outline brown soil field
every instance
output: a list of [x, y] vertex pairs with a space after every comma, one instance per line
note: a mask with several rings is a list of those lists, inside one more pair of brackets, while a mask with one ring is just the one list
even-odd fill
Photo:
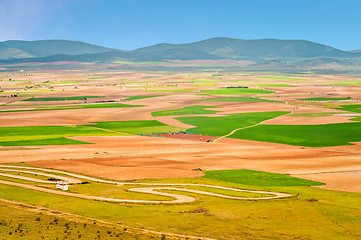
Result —
[[[42, 146], [35, 150], [24, 150], [2, 151], [1, 163], [26, 161], [36, 166], [67, 170], [92, 175], [120, 180], [160, 177], [187, 177], [200, 176], [201, 174], [190, 169], [199, 168], [206, 170], [233, 169], [249, 169], [282, 173], [297, 174], [331, 171], [344, 171], [346, 179], [349, 175], [347, 171], [361, 170], [361, 160], [359, 153], [353, 152], [341, 151], [343, 147], [339, 147], [335, 150], [319, 148], [307, 148], [278, 144], [228, 139], [222, 139], [216, 144], [197, 141], [163, 138], [135, 136], [128, 136], [124, 137], [74, 137], [74, 139], [95, 143], [90, 145]], [[318, 180], [328, 183], [329, 177]], [[350, 185], [354, 178], [350, 177]]]
[[262, 102], [243, 103], [241, 102], [210, 102], [206, 101], [208, 102], [199, 102], [201, 103], [196, 105], [215, 106], [220, 107], [220, 109], [214, 109], [212, 110], [223, 111], [220, 113], [216, 113], [218, 114], [222, 114], [222, 115], [226, 114], [239, 113], [256, 112], [277, 111], [291, 111], [294, 107], [286, 104], [284, 103]]
[[216, 138], [212, 136], [201, 135], [191, 134], [185, 134], [181, 133], [183, 134], [156, 134], [156, 136], [159, 136], [167, 138], [179, 139], [195, 141], [209, 142], [214, 139]]
[[340, 123], [355, 122], [350, 120], [353, 117], [345, 116], [333, 116], [313, 117], [299, 117], [291, 116], [287, 115], [289, 116], [283, 116], [273, 119], [269, 120], [263, 124], [272, 125], [312, 125], [325, 124]]
[[316, 181], [320, 181], [327, 182], [327, 185], [318, 186], [318, 187], [327, 189], [345, 191], [357, 192], [361, 192], [361, 170], [352, 171], [338, 172], [313, 173], [307, 174], [297, 174], [291, 175], [296, 177], [303, 178]]

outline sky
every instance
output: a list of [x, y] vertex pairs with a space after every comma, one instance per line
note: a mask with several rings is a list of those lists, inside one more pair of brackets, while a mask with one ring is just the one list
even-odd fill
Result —
[[242, 39], [262, 39], [266, 38], [285, 39], [302, 39], [328, 45], [343, 50], [361, 49], [361, 17], [359, 13], [361, 8], [361, 1], [357, 0], [0, 0], [0, 41], [11, 40], [35, 40], [56, 39], [75, 40], [118, 49], [130, 50], [159, 43], [185, 43], [198, 41], [214, 37], [228, 37]]

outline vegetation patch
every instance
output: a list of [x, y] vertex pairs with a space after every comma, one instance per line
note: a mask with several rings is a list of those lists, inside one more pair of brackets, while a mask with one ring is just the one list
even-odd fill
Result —
[[58, 145], [79, 144], [83, 144], [84, 142], [68, 139], [65, 137], [76, 136], [96, 136], [119, 135], [123, 135], [121, 134], [114, 133], [95, 128], [92, 126], [81, 126], [74, 125], [70, 126], [36, 126], [14, 127], [0, 127], [0, 146], [24, 146], [47, 145]]
[[330, 116], [334, 114], [338, 114], [335, 112], [322, 112], [318, 113], [308, 113], [292, 114], [287, 116], [302, 117], [319, 117]]
[[160, 89], [158, 90], [147, 90], [147, 92], [193, 92], [196, 90], [186, 89], [171, 89], [163, 90], [165, 89]]
[[197, 126], [196, 128], [187, 129], [187, 133], [188, 132], [195, 134], [199, 134], [213, 136], [222, 136], [227, 134], [234, 130], [234, 129], [251, 126], [266, 120], [274, 118], [288, 113], [289, 112], [277, 111], [273, 112], [259, 112], [243, 113], [231, 114], [227, 116], [213, 117], [198, 116], [196, 117], [181, 117], [175, 118], [184, 123], [192, 125]]
[[267, 172], [256, 171], [245, 169], [239, 170], [226, 170], [206, 171], [203, 177], [206, 178], [218, 180], [222, 181], [238, 183], [246, 185], [259, 186], [307, 186], [324, 185], [324, 183], [293, 177], [287, 175]]
[[70, 139], [64, 137], [60, 137], [58, 138], [36, 139], [29, 140], [15, 141], [0, 141], [0, 145], [3, 146], [31, 146], [50, 145], [64, 145], [83, 144], [91, 144], [86, 142]]
[[104, 79], [109, 77], [91, 77], [88, 79]]
[[93, 104], [77, 105], [61, 106], [50, 108], [38, 108], [34, 109], [16, 110], [0, 111], [1, 112], [18, 112], [37, 111], [41, 111], [60, 110], [79, 109], [101, 108], [118, 108], [137, 107], [142, 107], [145, 105], [132, 105], [117, 103], [108, 103], [104, 104]]
[[256, 78], [270, 79], [277, 80], [300, 80], [305, 81], [303, 80], [308, 80], [310, 79], [305, 79], [295, 78], [284, 76], [260, 76]]
[[257, 86], [262, 87], [295, 87], [297, 86], [285, 84], [261, 84]]
[[351, 142], [356, 142], [361, 141], [361, 122], [355, 123], [341, 123], [335, 124], [313, 125], [260, 125], [250, 128], [237, 131], [229, 137], [233, 138], [266, 142], [280, 143], [299, 146], [316, 147], [341, 146], [342, 145], [351, 145]]
[[58, 101], [75, 100], [84, 100], [88, 98], [103, 98], [106, 96], [76, 96], [72, 97], [55, 97], [37, 98], [31, 98], [23, 100], [21, 101]]
[[164, 96], [166, 95], [143, 95], [141, 96], [133, 96], [123, 99], [126, 101], [134, 100], [143, 99], [157, 97]]
[[202, 99], [197, 101], [207, 101], [224, 102], [282, 102], [280, 101], [270, 100], [257, 98], [251, 97], [225, 97], [223, 98]]
[[261, 89], [241, 88], [220, 88], [222, 89], [212, 90], [207, 90], [211, 92], [202, 94], [203, 95], [243, 95], [262, 94], [267, 94], [274, 93], [274, 91], [270, 91]]
[[0, 127], [0, 146], [25, 146], [48, 145], [84, 144], [84, 142], [79, 141], [66, 138], [66, 137], [77, 136], [121, 136], [128, 133], [131, 134], [142, 134], [165, 133], [183, 131], [184, 129], [167, 125], [155, 120], [151, 120], [149, 121], [121, 121], [99, 122], [92, 125], [82, 125], [60, 126], [36, 126], [14, 127]]
[[152, 112], [152, 116], [154, 117], [163, 116], [185, 115], [207, 114], [213, 114], [221, 111], [207, 110], [205, 109], [208, 108], [216, 108], [218, 107], [210, 106], [206, 106], [194, 105], [192, 106], [188, 106], [183, 108], [170, 110], [166, 110], [162, 111]]
[[356, 104], [358, 105], [343, 105], [336, 109], [338, 109], [352, 112], [361, 113], [361, 104]]
[[346, 100], [350, 100], [351, 98], [352, 97], [340, 98], [333, 98], [322, 97], [318, 98], [304, 98], [300, 100], [316, 101], [331, 101]]

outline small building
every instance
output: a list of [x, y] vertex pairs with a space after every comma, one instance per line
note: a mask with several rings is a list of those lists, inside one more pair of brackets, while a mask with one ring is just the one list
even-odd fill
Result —
[[66, 191], [68, 190], [68, 182], [66, 181], [59, 180], [58, 182], [57, 180], [56, 189], [58, 189]]

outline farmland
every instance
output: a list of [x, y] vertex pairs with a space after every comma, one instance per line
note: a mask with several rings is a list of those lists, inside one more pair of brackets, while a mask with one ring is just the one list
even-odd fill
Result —
[[[9, 74], [3, 71], [0, 76], [0, 166], [0, 211], [7, 216], [0, 216], [0, 238], [57, 239], [122, 239], [322, 239], [358, 239], [361, 235], [359, 228], [361, 209], [360, 167], [361, 141], [359, 85], [349, 76], [302, 73], [223, 71], [209, 63], [190, 63], [192, 71], [179, 70], [185, 63], [164, 64], [173, 71], [156, 68], [161, 62], [118, 63], [99, 65], [99, 69], [88, 69], [53, 71], [34, 70]], [[55, 190], [55, 179], [69, 178], [69, 191]], [[144, 70], [122, 69], [123, 65], [134, 67], [139, 66]]]

